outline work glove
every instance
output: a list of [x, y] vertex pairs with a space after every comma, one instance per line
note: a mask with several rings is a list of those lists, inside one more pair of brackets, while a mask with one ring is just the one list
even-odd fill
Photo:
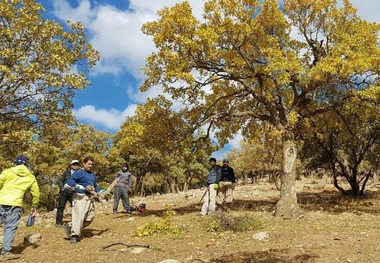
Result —
[[104, 194], [107, 190], [107, 188], [103, 188], [105, 189], [101, 189], [99, 192], [99, 194]]
[[81, 185], [78, 184], [74, 187], [79, 190], [84, 190], [85, 188]]

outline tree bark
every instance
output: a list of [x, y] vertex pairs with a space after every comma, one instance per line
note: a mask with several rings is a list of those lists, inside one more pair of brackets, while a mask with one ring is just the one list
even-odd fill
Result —
[[296, 169], [296, 159], [297, 153], [296, 146], [294, 140], [286, 140], [283, 144], [283, 170], [281, 178], [280, 198], [276, 205], [275, 212], [275, 216], [287, 219], [297, 218], [303, 214], [303, 212], [299, 206], [297, 200], [296, 189], [295, 185]]

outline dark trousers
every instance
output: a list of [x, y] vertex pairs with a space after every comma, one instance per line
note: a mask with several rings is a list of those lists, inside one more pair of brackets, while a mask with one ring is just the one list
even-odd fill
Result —
[[122, 199], [122, 203], [125, 210], [126, 211], [130, 211], [130, 205], [128, 193], [128, 188], [120, 186], [116, 186], [114, 190], [114, 200], [113, 211], [116, 212], [117, 212], [119, 202], [120, 198]]
[[57, 210], [56, 219], [56, 224], [62, 224], [63, 214], [65, 206], [67, 202], [70, 202], [71, 207], [72, 205], [73, 191], [71, 190], [64, 190], [60, 192], [60, 193]]

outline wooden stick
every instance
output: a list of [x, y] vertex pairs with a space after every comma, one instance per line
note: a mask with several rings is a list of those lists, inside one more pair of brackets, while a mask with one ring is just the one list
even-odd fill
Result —
[[198, 205], [201, 204], [201, 203], [204, 198], [206, 194], [209, 189], [207, 188], [200, 200], [199, 199]]
[[103, 194], [104, 196], [110, 194], [113, 190], [117, 183], [119, 179], [119, 177], [117, 178], [109, 185], [107, 189]]
[[138, 247], [149, 248], [149, 245], [137, 244], [128, 244], [120, 242], [116, 242], [118, 243], [113, 243], [109, 245], [101, 247], [103, 248], [101, 249], [105, 249], [115, 245], [123, 245], [129, 247]]

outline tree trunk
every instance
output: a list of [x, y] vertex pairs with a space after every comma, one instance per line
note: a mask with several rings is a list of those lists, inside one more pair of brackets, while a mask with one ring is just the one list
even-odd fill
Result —
[[135, 190], [138, 195], [143, 196], [143, 185], [144, 175], [138, 174], [137, 175], [135, 187]]
[[373, 182], [371, 183], [375, 184], [373, 185], [378, 184], [379, 180], [378, 172], [380, 172], [376, 169], [373, 173]]
[[296, 158], [297, 154], [296, 147], [294, 140], [286, 140], [283, 144], [283, 171], [281, 177], [281, 181], [280, 198], [276, 205], [275, 212], [275, 216], [288, 219], [297, 218], [302, 215], [302, 211], [297, 202], [296, 187], [295, 188], [296, 166], [295, 168]]
[[187, 192], [189, 187], [187, 186], [189, 186], [187, 182], [185, 181], [184, 185], [183, 186], [183, 191], [186, 192]]

